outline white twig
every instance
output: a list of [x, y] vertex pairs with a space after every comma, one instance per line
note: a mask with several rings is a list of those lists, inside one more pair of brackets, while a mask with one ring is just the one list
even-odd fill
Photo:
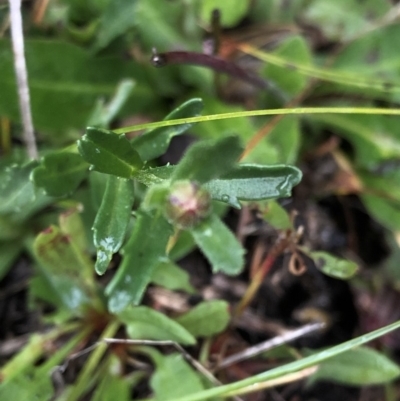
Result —
[[219, 370], [226, 367], [238, 362], [251, 358], [278, 346], [282, 345], [314, 332], [322, 330], [325, 326], [325, 324], [320, 322], [315, 323], [311, 323], [296, 329], [294, 329], [256, 345], [236, 354], [230, 356], [223, 360], [215, 369]]
[[21, 11], [21, 0], [9, 0], [10, 8], [11, 32], [14, 57], [14, 64], [18, 89], [18, 93], [21, 115], [23, 126], [23, 131], [24, 139], [29, 157], [35, 159], [38, 157], [38, 153], [35, 138], [31, 112], [29, 90], [26, 64], [25, 59], [24, 50], [23, 29]]

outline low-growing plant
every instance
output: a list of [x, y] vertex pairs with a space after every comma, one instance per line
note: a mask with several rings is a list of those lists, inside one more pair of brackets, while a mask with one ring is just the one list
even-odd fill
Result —
[[[42, 317], [42, 327], [0, 370], [0, 399], [73, 400], [85, 399], [130, 401], [134, 390], [144, 383], [156, 400], [188, 401], [227, 398], [310, 376], [309, 385], [321, 379], [358, 386], [387, 383], [400, 376], [399, 367], [382, 353], [362, 345], [400, 327], [400, 321], [323, 350], [301, 351], [303, 357], [286, 364], [224, 386], [207, 369], [214, 336], [220, 338], [251, 303], [275, 262], [285, 255], [290, 273], [300, 275], [310, 262], [318, 272], [344, 281], [355, 276], [360, 267], [355, 261], [302, 243], [302, 228], [277, 199], [288, 198], [303, 176], [296, 164], [300, 154], [315, 148], [316, 138], [329, 128], [344, 138], [351, 150], [348, 154], [335, 143], [327, 151], [335, 161], [339, 172], [321, 192], [358, 195], [371, 214], [389, 229], [398, 230], [400, 193], [394, 184], [398, 176], [399, 142], [396, 127], [399, 109], [375, 106], [372, 101], [395, 102], [399, 86], [395, 79], [382, 80], [378, 74], [355, 75], [372, 43], [392, 40], [398, 25], [389, 25], [348, 43], [327, 68], [318, 65], [305, 40], [297, 34], [288, 38], [273, 52], [261, 51], [247, 43], [238, 43], [236, 48], [262, 61], [260, 77], [226, 60], [196, 52], [152, 52], [159, 66], [183, 62], [201, 65], [271, 90], [273, 99], [258, 98], [260, 110], [248, 111], [215, 99], [209, 89], [197, 97], [201, 87], [212, 87], [212, 79], [194, 68], [183, 80], [197, 89], [182, 97], [175, 72], [161, 69], [156, 77], [149, 63], [126, 63], [113, 56], [98, 57], [68, 42], [26, 40], [35, 123], [43, 133], [39, 161], [25, 157], [22, 146], [7, 145], [11, 132], [6, 122], [1, 129], [4, 156], [0, 162], [0, 278], [4, 278], [21, 254], [27, 254], [36, 271], [29, 285], [30, 306], [50, 308]], [[181, 14], [176, 4], [165, 5], [161, 0], [80, 5], [65, 1], [65, 9], [52, 5], [47, 23], [54, 30], [60, 23], [72, 39], [96, 52], [119, 49], [132, 32], [139, 36], [144, 49], [171, 45], [185, 35], [174, 26]], [[226, 300], [204, 300], [186, 312], [166, 315], [145, 300], [149, 285], [193, 295], [197, 293], [187, 272], [179, 266], [179, 260], [197, 248], [207, 260], [212, 273], [238, 277], [246, 271], [246, 249], [223, 219], [229, 208], [239, 209], [253, 204], [262, 220], [275, 230], [277, 239], [250, 278], [250, 283], [234, 309]], [[195, 5], [182, 0], [187, 8], [186, 20], [197, 15], [203, 21], [217, 5], [221, 8], [222, 26], [234, 27], [245, 15], [256, 20], [255, 10], [238, 0], [233, 8], [210, 1]], [[10, 100], [0, 102], [0, 112], [5, 121], [16, 120], [12, 57], [9, 41], [1, 38], [0, 91], [3, 86]], [[150, 107], [164, 109], [151, 87], [159, 85], [160, 97], [174, 96], [187, 99], [159, 121], [113, 128], [115, 119], [146, 112]], [[323, 98], [339, 89], [364, 96], [366, 101], [355, 104], [343, 101], [318, 107], [297, 107], [310, 91]], [[190, 131], [197, 136], [176, 164], [162, 163], [173, 139]], [[44, 88], [41, 73], [46, 65], [62, 65], [73, 64], [60, 83], [56, 72], [42, 73], [53, 83]], [[63, 373], [73, 365], [78, 367], [73, 383], [64, 383]], [[201, 40], [198, 28], [184, 28], [194, 44]], [[309, 18], [324, 14], [313, 1]], [[197, 345], [194, 359], [183, 347]], [[125, 16], [136, 12], [142, 19], [133, 22]], [[382, 56], [384, 67], [391, 59], [392, 53]], [[98, 95], [109, 95], [108, 101], [98, 101]], [[153, 29], [168, 33], [164, 40]], [[305, 138], [304, 127], [310, 127], [310, 136]], [[317, 79], [325, 84], [314, 88]], [[83, 136], [78, 129], [87, 126]], [[160, 25], [148, 24], [155, 19]], [[346, 24], [346, 35], [352, 32]], [[265, 116], [276, 116], [266, 122]]]

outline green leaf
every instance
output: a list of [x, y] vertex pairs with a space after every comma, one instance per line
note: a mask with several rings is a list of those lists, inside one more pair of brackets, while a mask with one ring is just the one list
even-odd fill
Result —
[[69, 236], [61, 232], [57, 226], [52, 226], [40, 233], [36, 238], [33, 245], [34, 254], [39, 264], [41, 271], [57, 294], [62, 303], [68, 308], [75, 311], [91, 300], [91, 293], [93, 289], [93, 282], [88, 273], [88, 266], [85, 261], [85, 257], [72, 245]]
[[104, 195], [106, 188], [108, 175], [94, 171], [92, 171], [89, 175], [90, 196], [93, 209], [97, 212], [100, 207], [103, 200]]
[[15, 220], [16, 215], [11, 214], [11, 215], [0, 215], [0, 241], [8, 241], [15, 240], [22, 237], [26, 232], [26, 228], [18, 222], [18, 224]]
[[263, 217], [270, 225], [279, 230], [283, 230], [292, 228], [292, 223], [290, 217], [288, 213], [278, 202], [274, 201], [268, 201], [266, 208], [261, 209], [263, 213]]
[[137, 2], [136, 0], [113, 0], [108, 2], [108, 5], [102, 14], [99, 25], [99, 32], [94, 46], [94, 50], [97, 51], [105, 47], [113, 40], [120, 35], [124, 33], [135, 25], [136, 10]]
[[130, 178], [137, 171], [141, 168], [143, 164], [138, 154], [133, 148], [130, 143], [124, 135], [119, 135], [107, 130], [89, 127], [86, 134], [78, 142], [78, 146], [80, 153], [85, 160], [93, 165], [93, 169], [97, 171], [118, 176], [124, 178]]
[[153, 47], [164, 50], [170, 49], [178, 43], [181, 47], [192, 48], [194, 44], [181, 32], [182, 20], [182, 4], [178, 3], [168, 3], [158, 0], [147, 0], [138, 2], [137, 12], [136, 15], [137, 29], [140, 36], [142, 45], [149, 50]]
[[128, 374], [121, 375], [121, 370], [123, 367], [123, 363], [119, 357], [114, 353], [108, 355], [102, 362], [105, 371], [100, 373], [98, 384], [95, 389], [91, 401], [111, 401], [115, 400], [122, 401], [132, 401], [131, 393], [142, 380], [146, 379], [147, 373], [142, 370], [136, 370]]
[[151, 278], [151, 282], [157, 285], [161, 286], [170, 290], [181, 290], [185, 291], [189, 293], [195, 293], [195, 289], [193, 287], [190, 283], [190, 277], [188, 273], [168, 259], [160, 261], [156, 267], [153, 273]]
[[[88, 240], [85, 229], [82, 219], [82, 212], [79, 205], [66, 211], [62, 213], [59, 217], [59, 225], [63, 234], [67, 235], [72, 245], [76, 248], [77, 252], [80, 252], [82, 255], [86, 253], [88, 249]], [[91, 271], [89, 275], [91, 277]]]
[[130, 79], [124, 79], [119, 83], [117, 87], [114, 95], [112, 99], [107, 103], [102, 99], [98, 100], [95, 108], [87, 123], [88, 126], [94, 126], [108, 128], [109, 125], [119, 112], [128, 99], [135, 85], [134, 81]]
[[40, 165], [35, 168], [32, 172], [32, 180], [37, 187], [43, 188], [47, 195], [58, 197], [68, 195], [74, 191], [85, 177], [87, 173], [88, 165], [79, 154], [61, 151], [48, 154], [41, 159]]
[[355, 149], [356, 159], [357, 164], [368, 169], [373, 169], [380, 163], [388, 159], [393, 159], [400, 158], [400, 135], [397, 127], [398, 123], [396, 119], [380, 116], [367, 115], [363, 116], [351, 115], [316, 115], [311, 118], [334, 128], [341, 135], [352, 143]]
[[54, 390], [50, 377], [43, 376], [41, 377], [31, 377], [31, 375], [20, 375], [12, 380], [2, 384], [0, 384], [0, 398], [4, 400], [18, 399], [23, 400], [33, 399], [39, 401], [46, 401], [52, 398]]
[[334, 41], [340, 40], [347, 41], [365, 31], [374, 28], [380, 18], [390, 11], [391, 3], [386, 0], [378, 2], [371, 0], [360, 2], [353, 0], [338, 0], [334, 2], [326, 1], [313, 1], [305, 10], [304, 17], [311, 25], [320, 27], [326, 37]]
[[327, 380], [355, 386], [375, 385], [382, 384], [392, 381], [400, 376], [400, 370], [398, 366], [381, 353], [373, 349], [366, 347], [361, 347], [336, 356], [321, 364], [315, 374], [310, 378], [312, 382], [320, 380]]
[[[254, 126], [250, 119], [237, 119], [232, 125], [232, 120], [227, 119], [204, 121], [200, 124], [196, 124], [193, 128], [193, 130], [200, 139], [216, 139], [234, 134], [239, 136], [243, 143], [246, 143], [254, 134]], [[244, 106], [228, 104], [228, 103], [221, 100], [214, 96], [207, 96], [207, 94], [202, 92], [201, 94], [204, 104], [204, 109], [203, 114], [205, 115], [231, 113], [242, 112], [246, 110]]]
[[[174, 136], [181, 135], [193, 126], [193, 123], [189, 123], [167, 127], [162, 127], [154, 129], [132, 140], [132, 145], [139, 154], [142, 160], [148, 161], [156, 158], [164, 154], [167, 150], [171, 140]], [[164, 121], [169, 120], [199, 116], [203, 109], [203, 101], [197, 97], [182, 104], [164, 118]]]
[[157, 368], [150, 380], [150, 385], [155, 394], [155, 399], [158, 401], [174, 400], [178, 397], [204, 390], [204, 386], [198, 373], [193, 370], [184, 359], [181, 354], [173, 354], [158, 358]]
[[190, 332], [195, 337], [208, 337], [222, 332], [227, 326], [230, 320], [229, 305], [226, 301], [214, 300], [212, 301], [205, 301], [194, 307], [188, 312], [176, 319], [176, 321]]
[[212, 267], [213, 273], [222, 272], [229, 275], [235, 275], [241, 272], [244, 266], [244, 250], [233, 234], [222, 222], [215, 214], [211, 216], [199, 224], [190, 229], [190, 231], [196, 243], [209, 261]]
[[282, 165], [264, 166], [252, 164], [242, 164], [223, 176], [207, 183], [204, 186], [210, 193], [213, 199], [227, 203], [233, 207], [240, 208], [239, 200], [257, 200], [278, 198], [290, 196], [292, 188], [300, 182], [302, 175], [300, 170], [292, 166]]
[[131, 236], [129, 240], [123, 249], [123, 259], [117, 273], [107, 287], [106, 292], [109, 298], [108, 306], [110, 311], [114, 313], [121, 311], [130, 304], [138, 304], [141, 300], [144, 292], [148, 284], [151, 280], [152, 275], [161, 258], [165, 257], [166, 248], [171, 231], [171, 227], [163, 217], [158, 214], [156, 215], [139, 211]]
[[204, 0], [199, 4], [201, 4], [200, 13], [203, 22], [209, 26], [211, 18], [211, 14], [214, 9], [219, 9], [221, 13], [221, 24], [225, 27], [233, 27], [237, 25], [246, 15], [249, 8], [250, 3], [246, 1], [238, 0], [221, 1], [217, 0]]
[[358, 266], [355, 262], [333, 256], [328, 253], [320, 251], [313, 252], [309, 252], [309, 256], [314, 260], [316, 267], [328, 276], [340, 279], [348, 279], [352, 277], [356, 274], [358, 270]]
[[376, 195], [365, 194], [361, 196], [363, 202], [368, 210], [381, 224], [390, 229], [394, 231], [400, 231], [400, 202], [384, 198]]
[[[277, 150], [277, 163], [291, 164], [296, 162], [300, 145], [301, 131], [299, 121], [299, 119], [294, 116], [287, 116], [279, 122], [271, 131], [267, 138], [267, 145], [272, 146]], [[268, 164], [264, 158], [263, 164]]]
[[[118, 83], [123, 79], [134, 77], [138, 83], [133, 94], [129, 98], [126, 106], [130, 113], [148, 110], [150, 103], [154, 108], [155, 96], [146, 85], [147, 79], [144, 67], [130, 60], [125, 60], [121, 55], [113, 56], [95, 56], [75, 45], [59, 40], [48, 39], [24, 40], [28, 71], [32, 110], [35, 129], [53, 132], [58, 134], [48, 139], [60, 141], [66, 130], [72, 128], [80, 129], [86, 124], [96, 102], [100, 97], [112, 96]], [[14, 72], [13, 55], [10, 41], [6, 39], [0, 39], [0, 94], [0, 114], [9, 117], [12, 121], [19, 122], [20, 118]]]
[[238, 138], [233, 136], [220, 139], [203, 141], [197, 143], [190, 147], [179, 164], [175, 168], [171, 178], [172, 181], [185, 180], [192, 180], [200, 183], [204, 183], [210, 180], [226, 173], [231, 170], [234, 164], [238, 159], [243, 149]]
[[[299, 94], [307, 85], [309, 78], [300, 73], [295, 70], [290, 70], [289, 74], [282, 67], [276, 66], [270, 63], [267, 63], [262, 74], [274, 82], [283, 90], [287, 93], [294, 95]], [[312, 56], [308, 45], [305, 39], [299, 36], [295, 36], [289, 38], [280, 45], [278, 49], [272, 53], [288, 60], [288, 64], [292, 63], [304, 66], [311, 66], [312, 60]]]
[[377, 166], [377, 170], [382, 167], [388, 169], [381, 174], [375, 172], [367, 172], [363, 171], [359, 172], [359, 177], [361, 178], [363, 185], [369, 191], [361, 196], [366, 207], [373, 216], [382, 224], [386, 227], [394, 231], [400, 231], [400, 188], [398, 184], [400, 181], [400, 169], [397, 167], [396, 158], [394, 166], [390, 167], [390, 163], [394, 160], [388, 160], [387, 163], [383, 162], [381, 166]]
[[118, 251], [122, 245], [129, 222], [134, 199], [134, 189], [132, 181], [109, 175], [105, 193], [100, 208], [97, 213], [93, 228], [94, 234], [94, 243], [97, 249], [97, 256], [95, 269], [98, 274], [104, 274], [112, 257], [112, 255]]
[[151, 308], [144, 306], [137, 307], [128, 307], [117, 315], [126, 326], [127, 331], [130, 338], [135, 339], [168, 340], [173, 341], [187, 345], [192, 345], [196, 343], [195, 338], [184, 328], [173, 320], [161, 313]]
[[[367, 81], [376, 80], [383, 81], [387, 80], [399, 83], [398, 76], [399, 60], [393, 51], [399, 44], [399, 40], [400, 26], [396, 24], [389, 24], [361, 36], [348, 44], [336, 58], [333, 65], [339, 71], [352, 76], [356, 76]], [[365, 88], [360, 88], [361, 92], [365, 94]], [[357, 91], [357, 87], [353, 87], [352, 92]]]
[[37, 164], [37, 162], [31, 162], [22, 166], [15, 165], [8, 167], [3, 171], [1, 172], [0, 181], [0, 213], [3, 214], [13, 213], [14, 212], [19, 213], [24, 208], [30, 204], [35, 200], [35, 190], [30, 178], [31, 171]]

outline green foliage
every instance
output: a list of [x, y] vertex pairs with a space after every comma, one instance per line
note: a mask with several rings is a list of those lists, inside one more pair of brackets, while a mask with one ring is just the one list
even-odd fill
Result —
[[214, 301], [203, 302], [175, 320], [190, 332], [194, 337], [205, 337], [217, 334], [225, 330], [230, 320], [229, 305], [226, 301]]
[[[122, 79], [134, 77], [142, 82], [134, 89], [135, 97], [141, 97], [141, 102], [135, 101], [132, 94], [129, 99], [128, 103], [131, 110], [143, 110], [152, 98], [151, 94], [144, 84], [145, 78], [143, 68], [133, 62], [125, 61], [119, 56], [93, 56], [89, 52], [74, 45], [60, 40], [27, 40], [25, 44], [32, 103], [32, 110], [35, 126], [48, 132], [62, 132], [65, 142], [67, 129], [84, 127], [91, 113], [96, 100], [100, 97], [112, 95], [118, 82]], [[14, 121], [19, 121], [12, 55], [9, 41], [2, 39], [0, 43], [0, 51], [2, 62], [0, 66], [0, 112]], [[55, 141], [61, 142], [59, 138], [51, 138]]]
[[88, 165], [81, 157], [79, 154], [68, 152], [56, 152], [47, 155], [42, 158], [40, 165], [33, 170], [31, 177], [36, 186], [43, 189], [47, 195], [57, 197], [68, 195], [73, 192], [85, 177], [87, 175]]
[[317, 268], [327, 275], [333, 277], [341, 279], [348, 279], [352, 277], [357, 273], [358, 267], [356, 263], [348, 260], [335, 257], [325, 252], [318, 251], [314, 251], [309, 254], [314, 261]]
[[153, 273], [160, 259], [166, 256], [166, 248], [168, 240], [171, 234], [170, 226], [164, 218], [158, 214], [139, 211], [133, 230], [129, 239], [123, 249], [123, 259], [118, 271], [105, 289], [109, 299], [108, 305], [110, 311], [117, 312], [122, 310], [131, 303], [138, 304], [142, 298], [146, 287], [150, 281]]
[[2, 173], [1, 181], [0, 185], [1, 195], [0, 213], [3, 214], [17, 213], [32, 203], [35, 199], [35, 190], [34, 185], [30, 182], [29, 177], [33, 169], [37, 164], [35, 161], [21, 166], [15, 165], [6, 168]]
[[135, 172], [141, 168], [143, 164], [138, 153], [135, 150], [124, 135], [118, 135], [104, 129], [88, 128], [86, 134], [78, 142], [78, 146], [81, 156], [89, 163], [91, 163], [93, 169], [97, 171], [125, 178], [130, 178]]
[[384, 355], [370, 348], [363, 347], [358, 348], [336, 356], [321, 364], [316, 373], [311, 378], [311, 382], [328, 379], [348, 385], [375, 385], [389, 382], [399, 377], [400, 373], [399, 367]]
[[211, 216], [190, 230], [194, 240], [210, 262], [215, 273], [220, 271], [230, 275], [234, 275], [240, 273], [244, 266], [244, 251], [233, 234], [222, 222], [218, 216], [212, 215]]
[[99, 21], [98, 32], [94, 46], [94, 50], [98, 51], [105, 47], [114, 39], [134, 26], [136, 22], [135, 20], [137, 1], [133, 0], [116, 0], [112, 1], [109, 1]]
[[205, 187], [210, 191], [212, 198], [229, 204], [234, 207], [240, 208], [239, 200], [255, 200], [270, 199], [290, 196], [291, 188], [299, 183], [302, 175], [300, 170], [294, 167], [285, 165], [264, 166], [249, 164], [241, 164], [231, 171], [218, 179], [209, 182]]
[[82, 254], [74, 245], [67, 233], [63, 233], [57, 226], [52, 226], [38, 235], [33, 245], [35, 256], [44, 275], [64, 306], [72, 310], [78, 309], [90, 301], [91, 297], [90, 291], [93, 286], [91, 279], [90, 265], [86, 259], [86, 255]]
[[[395, 236], [400, 230], [400, 140], [397, 117], [378, 115], [400, 101], [399, 57], [399, 24], [388, 24], [393, 11], [390, 0], [344, 1], [313, 0], [309, 1], [179, 0], [72, 0], [47, 3], [42, 17], [33, 10], [34, 24], [25, 23], [25, 45], [33, 118], [39, 146], [40, 160], [30, 161], [24, 156], [11, 43], [4, 31], [0, 43], [0, 280], [23, 252], [35, 264], [34, 275], [28, 284], [30, 307], [47, 304], [53, 312], [38, 313], [49, 332], [34, 335], [0, 370], [0, 399], [47, 399], [55, 396], [50, 376], [73, 354], [99, 339], [73, 385], [61, 389], [60, 400], [75, 401], [81, 399], [130, 401], [133, 388], [143, 379], [154, 400], [190, 401], [231, 397], [265, 381], [320, 365], [310, 381], [329, 380], [357, 386], [387, 383], [399, 377], [399, 367], [383, 354], [360, 345], [400, 327], [398, 323], [249, 378], [215, 388], [179, 354], [159, 351], [136, 343], [116, 346], [111, 353], [100, 338], [125, 335], [135, 340], [151, 340], [192, 346], [191, 355], [199, 351], [205, 365], [215, 337], [224, 338], [235, 323], [228, 302], [221, 300], [204, 300], [184, 313], [160, 302], [148, 286], [160, 286], [167, 295], [201, 295], [191, 274], [197, 267], [181, 268], [180, 259], [196, 248], [204, 255], [212, 273], [247, 277], [243, 233], [248, 227], [240, 220], [237, 237], [223, 217], [228, 208], [254, 207], [271, 234], [288, 241], [287, 251], [300, 251], [309, 256], [322, 274], [347, 281], [359, 272], [356, 263], [304, 245], [294, 212], [276, 199], [289, 197], [302, 178], [302, 171], [292, 164], [303, 166], [314, 159], [341, 152], [348, 166], [337, 165], [337, 170], [347, 176], [321, 171], [336, 183], [327, 195], [340, 197], [346, 190], [346, 176], [361, 184], [351, 194], [358, 195], [367, 212]], [[277, 33], [253, 55], [254, 69], [247, 56], [237, 62], [244, 70], [268, 80], [300, 107], [309, 105], [347, 107], [348, 114], [308, 114], [305, 108], [294, 112], [273, 95], [228, 76], [228, 81], [210, 69], [182, 64], [154, 70], [149, 61], [151, 47], [160, 52], [179, 50], [200, 52], [213, 9], [220, 9], [223, 33], [220, 57], [231, 66], [240, 42], [252, 44], [251, 36], [228, 36], [243, 23], [256, 33], [265, 23], [282, 28], [284, 39]], [[131, 352], [145, 354], [155, 367], [126, 374]], [[320, 196], [320, 182], [305, 182], [296, 195], [301, 204]], [[191, 135], [190, 146], [175, 158], [173, 139], [185, 133]], [[294, 27], [299, 20], [317, 27], [320, 43]], [[370, 109], [371, 114], [352, 114], [357, 107], [369, 107], [379, 102], [385, 110]], [[334, 55], [318, 50], [331, 41], [342, 48]], [[344, 139], [337, 149], [326, 146], [327, 135]], [[265, 134], [250, 152], [248, 147], [261, 129]], [[175, 164], [163, 162], [172, 155]], [[286, 110], [271, 110], [277, 104]], [[277, 123], [273, 114], [283, 115]], [[0, 22], [6, 22], [3, 8]]]
[[[184, 133], [194, 125], [189, 123], [168, 127], [162, 127], [154, 129], [144, 134], [133, 139], [132, 143], [134, 148], [139, 154], [142, 160], [149, 161], [147, 160], [152, 160], [164, 154], [167, 150], [172, 138], [176, 136]], [[164, 121], [195, 116], [200, 115], [203, 108], [203, 100], [195, 98], [184, 103], [165, 117]]]
[[182, 357], [182, 355], [176, 354], [157, 358], [157, 370], [151, 380], [151, 386], [155, 393], [156, 400], [174, 400], [178, 397], [190, 394], [195, 393], [204, 389], [204, 386], [198, 373], [194, 372], [193, 370]]
[[95, 267], [97, 274], [104, 274], [112, 257], [120, 248], [124, 240], [130, 217], [134, 199], [133, 183], [129, 180], [113, 176], [109, 176], [107, 180], [107, 184], [102, 202], [97, 214], [93, 227], [93, 237], [94, 243], [97, 249], [97, 257]]
[[190, 278], [188, 273], [172, 262], [168, 259], [162, 259], [157, 266], [154, 271], [151, 278], [151, 282], [165, 288], [172, 290], [181, 290], [185, 291], [189, 293], [193, 293], [196, 291], [190, 283]]
[[196, 343], [195, 337], [188, 331], [184, 327], [170, 319], [161, 313], [144, 306], [137, 307], [130, 307], [119, 313], [118, 316], [121, 321], [125, 323], [128, 334], [131, 338], [136, 339], [164, 340], [168, 340], [183, 344], [192, 345]]
[[234, 164], [238, 159], [243, 149], [237, 137], [226, 137], [221, 139], [198, 142], [188, 150], [179, 164], [174, 170], [171, 177], [172, 181], [185, 180], [195, 181], [200, 183], [204, 183], [220, 176], [232, 170]]
[[[278, 49], [273, 53], [286, 59], [288, 68], [290, 68], [291, 63], [309, 67], [312, 63], [312, 59], [309, 48], [306, 41], [301, 37], [295, 36], [290, 38], [280, 45]], [[285, 92], [295, 95], [299, 94], [307, 85], [307, 78], [299, 72], [295, 70], [290, 73], [282, 74], [282, 68], [279, 67], [272, 64], [266, 64], [264, 71], [265, 76], [277, 83]]]

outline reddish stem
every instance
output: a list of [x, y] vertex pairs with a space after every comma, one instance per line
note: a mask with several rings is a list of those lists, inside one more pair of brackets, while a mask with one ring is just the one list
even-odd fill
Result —
[[281, 92], [276, 86], [275, 84], [247, 71], [246, 70], [230, 61], [225, 60], [215, 56], [202, 53], [186, 51], [173, 51], [162, 53], [157, 53], [153, 48], [153, 54], [151, 60], [152, 64], [156, 67], [162, 67], [173, 64], [182, 64], [200, 66], [206, 67], [218, 72], [224, 73], [233, 77], [240, 79], [249, 83], [256, 87], [271, 91], [278, 97], [283, 100], [286, 100], [286, 95]]

